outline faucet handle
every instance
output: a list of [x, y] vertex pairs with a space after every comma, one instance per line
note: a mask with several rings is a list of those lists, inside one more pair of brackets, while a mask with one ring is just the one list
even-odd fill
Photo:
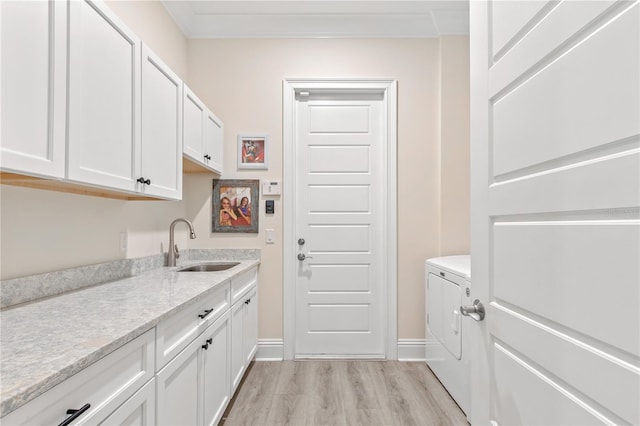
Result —
[[174, 249], [175, 257], [177, 258], [181, 257], [180, 256], [177, 244], [174, 245]]

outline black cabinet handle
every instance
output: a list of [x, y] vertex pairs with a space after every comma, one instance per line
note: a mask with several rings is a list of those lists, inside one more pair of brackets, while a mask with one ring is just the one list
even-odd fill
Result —
[[66, 426], [70, 424], [79, 417], [91, 407], [92, 406], [88, 403], [84, 405], [79, 409], [68, 409], [66, 413], [66, 414], [70, 416], [66, 418], [63, 422], [58, 425], [61, 426]]
[[138, 182], [142, 184], [150, 185], [151, 183], [150, 179], [146, 179], [143, 177], [141, 177], [137, 179], [137, 183]]
[[213, 343], [213, 339], [211, 338], [209, 338], [207, 339], [205, 344], [201, 346], [203, 349], [208, 350], [208, 346]]
[[211, 308], [213, 309], [209, 309], [205, 310], [203, 314], [199, 314], [198, 317], [202, 319], [203, 319], [211, 313], [215, 309]]
[[246, 299], [244, 303], [248, 305], [251, 301], [251, 299]]
[[208, 160], [211, 160], [211, 156], [207, 154], [203, 156], [205, 157], [204, 158]]

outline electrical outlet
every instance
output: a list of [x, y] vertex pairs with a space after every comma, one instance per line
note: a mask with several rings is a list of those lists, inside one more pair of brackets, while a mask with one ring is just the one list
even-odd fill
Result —
[[128, 236], [127, 232], [120, 232], [119, 237], [120, 242], [119, 247], [121, 252], [126, 252], [128, 247]]

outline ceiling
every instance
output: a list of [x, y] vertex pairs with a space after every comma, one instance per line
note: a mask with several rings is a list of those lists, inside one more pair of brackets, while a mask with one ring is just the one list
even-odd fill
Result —
[[167, 10], [188, 38], [401, 38], [405, 37], [412, 38], [437, 37], [444, 35], [469, 35], [469, 0], [444, 0], [440, 1], [422, 0], [282, 0], [278, 1], [268, 0], [161, 0]]

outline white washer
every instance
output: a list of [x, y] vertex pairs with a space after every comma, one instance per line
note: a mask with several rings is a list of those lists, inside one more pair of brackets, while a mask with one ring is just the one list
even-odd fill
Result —
[[468, 321], [461, 321], [460, 306], [470, 304], [466, 289], [470, 289], [471, 280], [469, 255], [460, 255], [428, 259], [425, 264], [426, 305], [426, 361], [428, 365], [467, 416], [470, 417], [470, 395], [468, 385], [469, 361], [465, 353], [468, 349]]

